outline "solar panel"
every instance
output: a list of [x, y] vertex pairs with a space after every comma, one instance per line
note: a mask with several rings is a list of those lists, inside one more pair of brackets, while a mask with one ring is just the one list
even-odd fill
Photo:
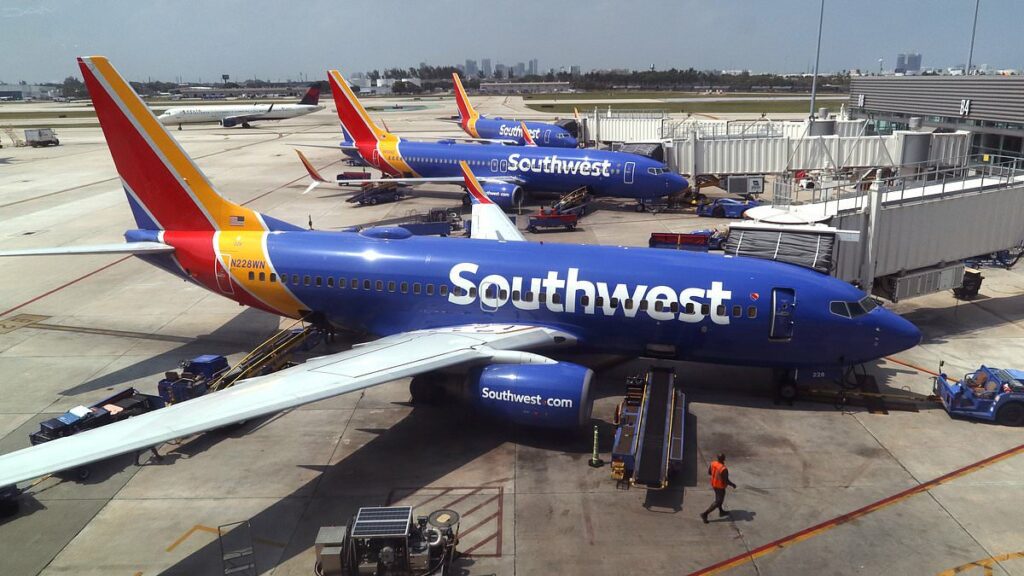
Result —
[[413, 509], [409, 506], [401, 507], [376, 507], [359, 509], [351, 533], [351, 537], [389, 537], [406, 536], [411, 525]]

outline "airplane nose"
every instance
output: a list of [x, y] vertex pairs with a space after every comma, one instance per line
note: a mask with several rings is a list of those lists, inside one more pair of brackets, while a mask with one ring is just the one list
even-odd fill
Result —
[[881, 327], [881, 334], [879, 334], [880, 343], [886, 355], [906, 350], [916, 346], [922, 341], [922, 335], [919, 329], [909, 321], [894, 313], [886, 311], [886, 320]]

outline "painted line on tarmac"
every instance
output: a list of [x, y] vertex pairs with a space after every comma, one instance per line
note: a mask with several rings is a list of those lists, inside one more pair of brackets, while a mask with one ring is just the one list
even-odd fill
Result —
[[971, 464], [924, 483], [847, 513], [760, 546], [750, 551], [716, 563], [691, 573], [690, 576], [698, 576], [720, 574], [726, 571], [751, 562], [759, 558], [791, 546], [876, 511], [986, 467], [1024, 452], [1024, 443], [1015, 447]]
[[102, 271], [112, 267], [132, 257], [133, 256], [129, 255], [110, 263], [48, 291], [20, 304], [15, 306], [0, 313], [0, 317], [4, 316], [21, 308], [37, 301], [43, 298], [66, 288], [80, 281], [90, 277]]
[[1024, 551], [1017, 552], [1009, 553], [974, 561], [939, 573], [938, 576], [953, 576], [978, 568], [982, 568], [986, 576], [993, 574], [992, 566], [1006, 561], [1024, 558]]

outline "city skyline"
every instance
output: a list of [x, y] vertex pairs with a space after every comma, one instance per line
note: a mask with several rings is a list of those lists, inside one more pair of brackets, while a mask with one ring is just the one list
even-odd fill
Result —
[[[58, 81], [77, 74], [75, 56], [101, 53], [116, 61], [128, 77], [214, 81], [226, 72], [234, 78], [320, 78], [331, 67], [347, 72], [414, 66], [421, 61], [454, 65], [473, 58], [482, 69], [485, 54], [493, 73], [499, 62], [514, 69], [521, 61], [528, 73], [535, 58], [547, 69], [649, 69], [750, 70], [754, 72], [803, 73], [813, 68], [819, 0], [780, 0], [768, 4], [754, 0], [727, 0], [712, 4], [690, 0], [650, 0], [637, 9], [625, 10], [612, 0], [572, 1], [554, 6], [534, 0], [471, 5], [451, 0], [422, 4], [399, 0], [357, 0], [343, 5], [317, 0], [284, 11], [279, 3], [262, 0], [204, 3], [194, 0], [166, 3], [126, 5], [108, 1], [8, 0], [0, 10], [5, 32], [0, 38], [0, 51], [13, 55], [0, 66], [2, 82]], [[965, 63], [968, 57], [974, 3], [963, 0], [893, 3], [882, 0], [864, 0], [854, 7], [834, 2], [825, 3], [821, 71], [877, 70], [880, 57], [892, 70], [897, 53], [920, 52], [926, 56], [926, 67], [945, 68]], [[973, 62], [997, 68], [1024, 68], [1024, 43], [1019, 41], [1019, 22], [1024, 20], [1024, 3], [1013, 0], [981, 0]], [[528, 31], [528, 50], [522, 49]]]

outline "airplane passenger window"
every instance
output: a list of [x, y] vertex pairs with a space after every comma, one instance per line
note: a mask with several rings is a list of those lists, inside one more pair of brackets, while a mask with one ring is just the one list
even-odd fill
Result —
[[254, 271], [249, 271], [248, 274], [248, 279], [251, 281], [255, 280], [255, 275]]
[[496, 297], [497, 287], [493, 284], [491, 284], [486, 287], [485, 292], [486, 297], [492, 299]]
[[639, 303], [639, 310], [643, 311], [647, 311], [649, 306], [649, 302], [646, 300], [641, 300]]
[[686, 304], [685, 309], [685, 313], [688, 314], [694, 314], [696, 309], [694, 303], [691, 302]]
[[353, 289], [358, 289], [359, 285], [358, 279], [356, 278], [351, 278], [350, 283], [350, 288]]
[[[449, 290], [448, 285], [444, 284], [438, 286], [438, 294], [441, 296], [447, 296]], [[475, 290], [474, 288], [471, 292], [472, 295], [475, 296]]]
[[334, 287], [334, 278], [332, 277], [327, 277], [327, 279], [326, 283], [327, 287]]
[[304, 277], [303, 275], [303, 284], [308, 287], [311, 283], [311, 278], [309, 275], [305, 275]]
[[560, 304], [561, 302], [561, 294], [556, 292], [554, 293], [553, 293], [551, 298], [551, 302], [555, 304]]
[[392, 281], [388, 281], [388, 291], [390, 292], [394, 292], [396, 288], [396, 282]]
[[421, 284], [419, 283], [413, 283], [413, 293], [417, 295], [421, 293]]
[[513, 290], [511, 295], [511, 299], [514, 301], [520, 301], [521, 299], [521, 295], [520, 291], [517, 290]]
[[590, 301], [590, 297], [585, 294], [581, 296], [580, 301], [581, 305], [584, 306], [588, 306]]
[[533, 302], [534, 298], [534, 293], [529, 291], [525, 293], [523, 301], [529, 303]]
[[259, 279], [261, 282], [266, 280], [266, 275], [264, 272], [260, 272], [259, 275]]
[[539, 292], [541, 293], [538, 293], [538, 302], [541, 303], [545, 303], [547, 299], [546, 298], [547, 294], [543, 292]]
[[619, 304], [619, 300], [616, 298], [610, 298], [609, 300], [609, 304], [611, 308], [616, 309], [614, 308], [618, 308]]
[[276, 273], [270, 273], [269, 276], [269, 281], [272, 283], [276, 283], [277, 279]]
[[292, 284], [294, 285], [298, 285], [299, 283], [299, 276], [295, 274], [293, 274], [292, 277]]
[[595, 306], [599, 308], [604, 306], [604, 301], [603, 297], [599, 296], [598, 295], [595, 299]]
[[[477, 297], [477, 288], [473, 287], [472, 286], [469, 290], [469, 295], [472, 299]], [[442, 285], [441, 295], [443, 295], [447, 288], [447, 285]]]
[[748, 318], [752, 319], [756, 318], [757, 314], [757, 310], [756, 306], [749, 306], [747, 312], [747, 314]]
[[433, 284], [427, 284], [425, 288], [425, 292], [427, 296], [435, 294], [434, 293], [434, 288]]
[[384, 287], [384, 285], [383, 281], [379, 280], [375, 282], [375, 287], [377, 291], [383, 291]]
[[322, 287], [322, 277], [318, 276], [316, 277], [315, 278], [315, 283], [317, 287]]
[[657, 300], [655, 301], [654, 310], [657, 312], [662, 312], [664, 309], [664, 304], [661, 300]]
[[499, 290], [499, 299], [504, 300], [502, 301], [508, 300], [508, 291], [503, 289]]
[[408, 282], [402, 282], [400, 286], [400, 292], [404, 294], [408, 293], [408, 286], [409, 288]]
[[722, 316], [726, 316], [726, 307], [723, 305], [718, 305], [716, 308], [716, 315], [721, 317]]
[[707, 304], [702, 304], [701, 307], [701, 314], [705, 316], [707, 316], [710, 312], [710, 306]]
[[[671, 302], [670, 305], [670, 311], [673, 313], [678, 313], [680, 308], [679, 302]], [[693, 313], [693, 305], [694, 304], [690, 303], [685, 307], [686, 313], [691, 314]]]
[[732, 309], [732, 316], [738, 318], [742, 315], [742, 307], [739, 305], [734, 305]]
[[634, 304], [632, 299], [626, 299], [624, 302], [624, 308], [628, 310], [632, 310], [633, 308], [633, 304]]

